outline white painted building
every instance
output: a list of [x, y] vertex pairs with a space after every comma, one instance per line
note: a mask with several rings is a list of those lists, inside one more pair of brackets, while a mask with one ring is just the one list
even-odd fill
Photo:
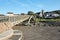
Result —
[[14, 16], [14, 14], [6, 14], [6, 16]]
[[60, 14], [56, 13], [46, 13], [45, 18], [49, 18], [58, 17], [60, 16]]

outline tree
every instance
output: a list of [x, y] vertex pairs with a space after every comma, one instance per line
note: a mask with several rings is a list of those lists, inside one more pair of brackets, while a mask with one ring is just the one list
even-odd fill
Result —
[[21, 13], [21, 15], [25, 15], [25, 13]]
[[32, 11], [28, 11], [28, 15], [34, 15], [34, 12]]
[[56, 10], [51, 12], [56, 13], [60, 14], [60, 10]]
[[7, 12], [7, 14], [13, 14], [13, 12]]
[[0, 16], [6, 16], [4, 14], [0, 14]]

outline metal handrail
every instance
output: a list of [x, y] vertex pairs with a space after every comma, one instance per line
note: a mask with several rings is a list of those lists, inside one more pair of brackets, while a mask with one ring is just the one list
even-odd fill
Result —
[[0, 22], [13, 22], [18, 20], [23, 19], [29, 16], [27, 15], [19, 15], [17, 16], [0, 16]]

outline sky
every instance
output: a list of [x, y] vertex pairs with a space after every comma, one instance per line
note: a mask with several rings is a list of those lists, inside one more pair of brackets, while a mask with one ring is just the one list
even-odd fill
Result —
[[16, 14], [25, 13], [29, 12], [27, 11], [32, 11], [36, 13], [36, 12], [40, 12], [43, 8], [44, 11], [51, 11], [56, 10], [60, 10], [60, 0], [0, 0], [0, 14], [6, 14], [8, 12], [12, 12]]

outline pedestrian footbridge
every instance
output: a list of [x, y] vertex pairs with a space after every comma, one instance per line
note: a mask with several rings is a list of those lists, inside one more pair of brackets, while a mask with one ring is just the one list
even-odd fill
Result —
[[[7, 36], [8, 35], [9, 38], [13, 33], [12, 32], [13, 30], [11, 30], [14, 25], [18, 24], [30, 18], [29, 17], [30, 17], [29, 15], [16, 15], [16, 16], [0, 16], [0, 34], [1, 36], [0, 36], [0, 40], [6, 38]], [[2, 36], [2, 34], [6, 35], [6, 36]], [[7, 33], [5, 33], [5, 30]], [[9, 34], [6, 34], [9, 33]], [[10, 31], [10, 32], [9, 31]], [[5, 33], [5, 34], [4, 33]], [[10, 36], [9, 36], [10, 35]]]
[[4, 22], [5, 24], [7, 22], [12, 24], [12, 26], [13, 26], [22, 22], [26, 20], [31, 16], [27, 15], [19, 15], [17, 16], [0, 16], [0, 23]]

